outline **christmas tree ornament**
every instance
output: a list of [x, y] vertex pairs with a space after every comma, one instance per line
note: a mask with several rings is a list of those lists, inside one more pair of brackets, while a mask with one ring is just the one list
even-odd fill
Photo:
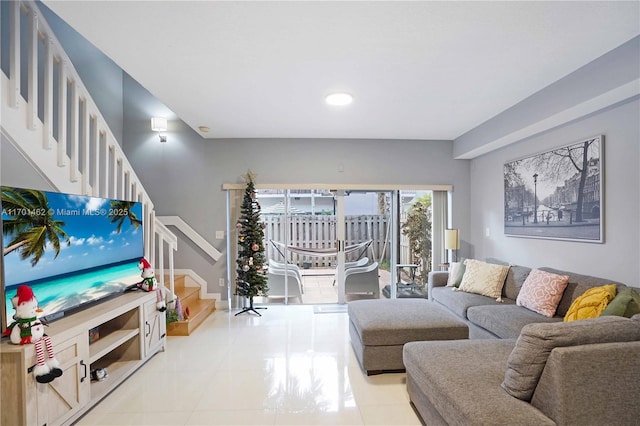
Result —
[[260, 214], [260, 204], [255, 200], [256, 194], [253, 176], [249, 171], [246, 177], [247, 183], [240, 211], [240, 218], [237, 223], [242, 223], [242, 227], [238, 229], [238, 252], [236, 260], [237, 270], [236, 290], [235, 294], [247, 298], [250, 306], [245, 306], [238, 314], [249, 312], [261, 315], [255, 310], [265, 308], [253, 308], [253, 297], [268, 295], [267, 278], [264, 273], [265, 254], [263, 246], [264, 234], [264, 225], [261, 221]]

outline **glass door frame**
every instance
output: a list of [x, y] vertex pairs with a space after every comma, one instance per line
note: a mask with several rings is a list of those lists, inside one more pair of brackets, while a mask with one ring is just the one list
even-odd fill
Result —
[[[345, 237], [344, 220], [337, 220], [341, 217], [344, 219], [344, 192], [350, 190], [384, 192], [391, 192], [391, 218], [392, 222], [390, 240], [390, 267], [391, 283], [397, 282], [396, 260], [397, 256], [396, 242], [399, 237], [397, 224], [399, 219], [397, 193], [402, 190], [435, 191], [445, 191], [450, 194], [453, 189], [453, 185], [404, 185], [398, 184], [394, 185], [344, 184], [281, 184], [255, 184], [255, 189], [283, 189], [288, 195], [291, 188], [308, 190], [332, 188], [336, 193], [341, 190], [341, 195], [336, 201], [337, 239], [339, 243], [337, 276], [338, 280], [338, 304], [344, 304], [344, 264], [345, 258], [344, 247]], [[231, 231], [231, 190], [244, 190], [246, 184], [228, 183], [222, 185], [222, 190], [227, 191], [227, 273], [229, 310], [232, 310], [232, 287], [233, 283], [232, 264], [234, 260], [231, 255], [232, 246], [230, 241]], [[395, 285], [390, 285], [390, 295], [392, 299], [397, 297]], [[447, 204], [451, 205], [451, 199], [449, 195]], [[440, 248], [434, 247], [434, 251]], [[451, 209], [448, 209], [450, 216]], [[342, 232], [338, 231], [342, 227]]]

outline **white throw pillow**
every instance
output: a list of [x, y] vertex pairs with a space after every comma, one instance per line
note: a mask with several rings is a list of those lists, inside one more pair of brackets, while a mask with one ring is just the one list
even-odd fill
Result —
[[450, 287], [454, 287], [455, 285], [455, 280], [460, 266], [460, 262], [452, 262], [449, 264], [448, 273], [449, 273], [447, 282], [447, 286]]
[[509, 270], [510, 266], [504, 265], [491, 264], [481, 261], [468, 258], [465, 262], [466, 269], [461, 282], [459, 289], [461, 291], [478, 294], [494, 298], [500, 301], [502, 288]]

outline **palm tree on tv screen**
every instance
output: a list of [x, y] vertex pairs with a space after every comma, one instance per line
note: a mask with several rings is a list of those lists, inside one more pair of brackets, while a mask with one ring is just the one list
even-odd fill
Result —
[[14, 236], [4, 250], [2, 255], [6, 255], [17, 250], [23, 260], [31, 258], [31, 265], [35, 266], [44, 254], [47, 243], [51, 243], [55, 253], [54, 259], [59, 255], [62, 240], [70, 246], [70, 238], [63, 229], [66, 222], [54, 219], [54, 210], [49, 207], [47, 197], [42, 191], [32, 190], [19, 190], [8, 188], [2, 188], [2, 202], [3, 210], [9, 218], [3, 220], [3, 235]]
[[122, 226], [127, 218], [130, 224], [137, 230], [142, 224], [142, 222], [132, 210], [132, 208], [135, 204], [135, 202], [118, 200], [116, 201], [111, 201], [109, 213], [107, 217], [111, 219], [111, 223], [116, 223], [116, 232], [120, 233]]

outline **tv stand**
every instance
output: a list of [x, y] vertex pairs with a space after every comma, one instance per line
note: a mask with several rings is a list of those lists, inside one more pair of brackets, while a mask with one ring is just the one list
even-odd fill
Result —
[[[124, 294], [52, 323], [46, 330], [53, 343], [55, 355], [61, 365], [64, 374], [46, 385], [37, 383], [31, 371], [36, 358], [34, 345], [14, 345], [5, 339], [1, 344], [1, 385], [2, 391], [0, 424], [14, 425], [68, 425], [75, 421], [131, 375], [157, 352], [166, 349], [166, 324], [165, 313], [156, 309], [156, 293], [133, 292]], [[91, 371], [105, 368], [108, 376], [100, 381], [92, 380]]]

